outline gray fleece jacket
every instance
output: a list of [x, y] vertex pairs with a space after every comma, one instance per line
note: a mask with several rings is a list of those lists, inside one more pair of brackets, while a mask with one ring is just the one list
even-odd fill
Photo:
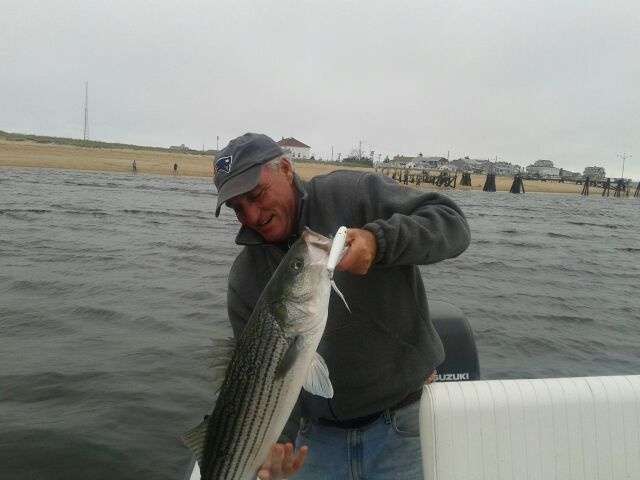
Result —
[[[337, 171], [303, 182], [295, 175], [295, 184], [300, 192], [297, 229], [298, 236], [306, 226], [323, 235], [333, 235], [341, 225], [370, 230], [377, 240], [377, 253], [374, 265], [365, 276], [336, 271], [334, 278], [353, 313], [347, 311], [342, 301], [332, 292], [326, 329], [318, 351], [326, 361], [334, 391], [334, 399], [324, 399], [303, 391], [286, 432], [290, 439], [295, 439], [295, 421], [298, 416], [343, 420], [365, 416], [388, 408], [419, 388], [427, 375], [445, 359], [442, 344], [430, 321], [424, 285], [417, 265], [424, 265], [460, 255], [470, 243], [469, 228], [463, 213], [453, 201], [438, 193], [404, 187], [383, 175], [350, 171]], [[284, 255], [282, 247], [266, 244], [259, 235], [242, 226], [235, 242], [246, 246], [234, 262], [229, 276], [228, 313], [235, 337], [239, 338], [264, 287]]]

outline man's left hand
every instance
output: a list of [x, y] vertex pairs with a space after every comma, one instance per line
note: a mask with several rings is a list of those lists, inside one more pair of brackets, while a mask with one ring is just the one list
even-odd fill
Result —
[[349, 246], [344, 256], [336, 268], [336, 270], [345, 271], [358, 275], [363, 275], [367, 273], [373, 264], [377, 251], [377, 244], [376, 239], [373, 233], [367, 230], [347, 228], [346, 242]]

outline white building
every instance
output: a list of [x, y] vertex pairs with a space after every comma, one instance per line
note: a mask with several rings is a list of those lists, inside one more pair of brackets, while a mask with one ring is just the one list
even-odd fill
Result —
[[520, 168], [518, 165], [514, 165], [508, 162], [500, 161], [501, 162], [496, 162], [492, 164], [493, 168], [493, 172], [498, 176], [513, 176], [518, 173]]
[[311, 157], [311, 147], [299, 141], [292, 137], [287, 138], [283, 138], [276, 143], [282, 147], [284, 151], [290, 155], [292, 159], [297, 159], [301, 158], [308, 159]]
[[421, 152], [417, 157], [414, 157], [405, 165], [409, 168], [430, 169], [438, 169], [449, 162], [445, 157], [437, 157], [433, 156], [429, 157], [425, 157]]
[[454, 166], [459, 170], [467, 172], [482, 173], [487, 160], [483, 161], [476, 159], [471, 159], [468, 157], [461, 158], [451, 161], [450, 164]]
[[605, 170], [603, 167], [594, 166], [592, 167], [586, 167], [584, 170], [584, 174], [583, 172], [584, 177], [590, 177], [590, 179], [604, 179], [606, 175]]
[[552, 161], [548, 160], [537, 160], [534, 164], [526, 167], [526, 175], [531, 177], [535, 177], [545, 179], [559, 179], [559, 175], [560, 169], [554, 166]]
[[561, 174], [562, 179], [572, 181], [578, 180], [582, 178], [582, 175], [578, 172], [573, 172], [565, 169], [561, 169], [560, 176]]

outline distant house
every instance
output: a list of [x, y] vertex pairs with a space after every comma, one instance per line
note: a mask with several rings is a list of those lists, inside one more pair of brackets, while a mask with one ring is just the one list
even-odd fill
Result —
[[487, 173], [487, 166], [490, 162], [488, 160], [472, 159], [467, 156], [467, 157], [457, 159], [450, 162], [449, 163], [454, 166], [458, 170], [480, 174], [481, 173]]
[[401, 167], [405, 167], [410, 163], [414, 161], [412, 160], [416, 157], [411, 157], [399, 155], [395, 155], [392, 160], [391, 163], [392, 163], [396, 166]]
[[520, 166], [512, 164], [504, 161], [494, 162], [493, 167], [494, 173], [499, 176], [512, 176], [518, 173]]
[[594, 166], [592, 167], [586, 167], [584, 170], [584, 174], [583, 172], [584, 177], [589, 177], [592, 179], [601, 179], [605, 178], [606, 175], [605, 170], [603, 167]]
[[431, 169], [437, 169], [449, 162], [445, 157], [424, 157], [421, 152], [417, 157], [406, 157], [398, 155], [394, 156], [393, 162], [398, 166], [405, 166], [408, 168]]
[[429, 169], [438, 169], [448, 164], [450, 162], [444, 157], [433, 157], [435, 156], [428, 157], [424, 157], [420, 154], [416, 159], [416, 164], [418, 168]]
[[556, 180], [560, 178], [560, 169], [554, 166], [553, 162], [549, 160], [537, 160], [534, 164], [526, 167], [526, 172], [527, 176], [535, 177], [543, 179], [552, 179]]
[[554, 168], [554, 164], [553, 161], [549, 160], [538, 159], [534, 164], [534, 166], [541, 167], [547, 167]]
[[300, 158], [309, 159], [311, 156], [311, 147], [303, 143], [292, 137], [286, 138], [283, 137], [277, 144], [282, 147], [284, 151], [288, 153], [292, 158], [296, 159]]
[[560, 168], [560, 177], [564, 180], [574, 181], [578, 180], [582, 178], [581, 174], [577, 172], [573, 172], [565, 169]]
[[448, 164], [444, 164], [440, 166], [439, 165], [438, 170], [445, 171], [456, 171], [457, 169], [454, 165]]
[[188, 147], [183, 144], [179, 145], [181, 146], [169, 146], [170, 150], [186, 151], [190, 150], [189, 147]]
[[468, 161], [460, 158], [460, 159], [453, 160], [449, 163], [454, 167], [459, 170], [466, 171], [470, 171], [471, 167]]
[[460, 158], [452, 161], [449, 163], [458, 170], [468, 172], [472, 172], [473, 168], [477, 163], [477, 162], [466, 157], [467, 158]]

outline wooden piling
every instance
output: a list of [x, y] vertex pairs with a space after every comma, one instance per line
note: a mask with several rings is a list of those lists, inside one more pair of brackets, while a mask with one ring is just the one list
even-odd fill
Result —
[[487, 174], [487, 175], [483, 189], [483, 191], [490, 192], [495, 192], [496, 190], [495, 178], [495, 174], [491, 173]]
[[590, 177], [589, 179], [588, 175], [585, 179], [581, 195], [586, 196], [590, 195], [589, 194]]
[[522, 193], [523, 195], [525, 192], [524, 186], [523, 184], [522, 175], [516, 174], [513, 181], [510, 191], [510, 193], [518, 194]]
[[625, 190], [625, 184], [623, 179], [618, 179], [617, 183], [616, 184], [614, 195], [614, 197], [620, 197], [622, 192]]

